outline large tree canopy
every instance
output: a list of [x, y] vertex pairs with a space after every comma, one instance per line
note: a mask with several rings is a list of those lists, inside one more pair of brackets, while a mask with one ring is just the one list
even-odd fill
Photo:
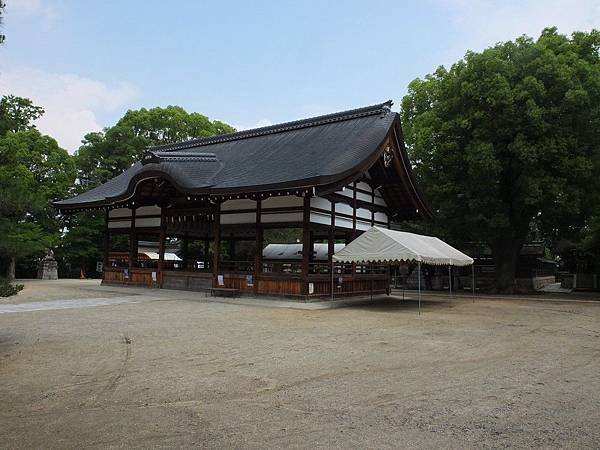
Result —
[[48, 136], [44, 136], [34, 129], [23, 131], [11, 131], [0, 137], [0, 256], [8, 260], [7, 278], [14, 278], [15, 259], [29, 257], [43, 253], [45, 249], [56, 244], [59, 238], [59, 226], [53, 209], [49, 204], [51, 200], [66, 195], [75, 179], [75, 168], [73, 160], [65, 150], [59, 147], [56, 141]]
[[517, 257], [532, 225], [553, 240], [573, 232], [584, 223], [599, 192], [597, 170], [600, 163], [600, 32], [575, 33], [570, 37], [558, 34], [555, 28], [545, 29], [536, 41], [524, 36], [513, 42], [501, 43], [480, 53], [471, 52], [449, 69], [441, 67], [434, 73], [413, 81], [401, 104], [405, 137], [422, 186], [437, 212], [436, 225], [455, 241], [481, 240], [489, 243], [495, 256], [499, 290], [510, 291], [513, 287]]
[[26, 258], [41, 254], [49, 247], [56, 244], [60, 235], [59, 224], [54, 210], [50, 205], [51, 200], [65, 196], [75, 180], [75, 167], [73, 159], [64, 149], [60, 148], [55, 140], [38, 132], [32, 123], [43, 114], [43, 109], [35, 105], [28, 99], [10, 95], [0, 98], [0, 257], [7, 263], [7, 278], [14, 278], [15, 261], [19, 258]]

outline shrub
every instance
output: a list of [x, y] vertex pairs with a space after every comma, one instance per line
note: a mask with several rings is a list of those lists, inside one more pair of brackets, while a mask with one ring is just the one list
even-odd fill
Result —
[[10, 283], [7, 279], [0, 278], [0, 297], [8, 297], [16, 294], [23, 289], [24, 286], [21, 284], [14, 284]]

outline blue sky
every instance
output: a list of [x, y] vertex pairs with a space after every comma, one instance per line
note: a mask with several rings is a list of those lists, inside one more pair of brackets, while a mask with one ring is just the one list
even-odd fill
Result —
[[27, 96], [46, 108], [46, 115], [37, 123], [40, 130], [53, 136], [69, 151], [75, 150], [84, 134], [113, 124], [127, 109], [175, 104], [244, 129], [371, 104], [392, 98], [397, 106], [411, 80], [457, 60], [469, 49], [480, 50], [498, 41], [511, 39], [521, 34], [537, 35], [544, 26], [557, 25], [562, 32], [600, 28], [600, 0], [561, 1], [557, 0], [491, 1], [439, 0], [409, 1], [241, 1], [219, 2], [195, 1], [126, 1], [8, 0], [3, 30], [8, 39], [0, 51], [0, 93]]

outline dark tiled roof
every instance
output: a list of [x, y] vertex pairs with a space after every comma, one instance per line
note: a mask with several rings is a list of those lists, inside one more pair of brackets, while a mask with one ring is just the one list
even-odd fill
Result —
[[372, 158], [394, 124], [400, 125], [397, 114], [390, 111], [391, 101], [377, 105], [261, 128], [155, 147], [148, 149], [141, 161], [108, 182], [76, 197], [56, 202], [56, 206], [62, 209], [108, 205], [131, 196], [138, 181], [152, 177], [165, 177], [182, 193], [199, 194], [221, 194], [241, 192], [257, 192], [273, 189], [292, 189], [330, 184], [352, 175], [366, 161]]

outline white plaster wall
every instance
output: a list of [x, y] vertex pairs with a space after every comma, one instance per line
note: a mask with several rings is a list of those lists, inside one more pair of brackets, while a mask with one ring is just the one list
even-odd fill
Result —
[[370, 194], [366, 194], [361, 192], [357, 192], [357, 197], [356, 195], [357, 200], [366, 201], [364, 202], [372, 203], [372, 195]]
[[136, 213], [136, 217], [138, 216], [153, 215], [160, 215], [161, 213], [161, 209], [159, 206], [153, 205], [151, 206], [144, 206], [137, 208]]
[[327, 210], [331, 210], [331, 203], [329, 200], [319, 197], [313, 197], [312, 196], [310, 204], [312, 208], [313, 207]]
[[360, 189], [371, 192], [372, 190], [370, 185], [364, 182], [357, 182], [357, 188]]
[[237, 213], [233, 214], [220, 214], [220, 224], [256, 224], [256, 213]]
[[131, 221], [127, 220], [129, 221], [121, 221], [109, 222], [108, 224], [108, 228], [110, 229], [129, 228], [131, 227]]
[[344, 203], [336, 203], [335, 208], [335, 212], [338, 213], [353, 215], [353, 209], [351, 206]]
[[387, 214], [380, 212], [376, 212], [375, 215], [375, 220], [381, 222], [387, 223], [388, 219]]
[[371, 219], [371, 211], [367, 209], [362, 208], [358, 208], [357, 211], [357, 218], [361, 218], [366, 219], [370, 221]]
[[363, 231], [368, 230], [371, 226], [371, 224], [372, 223], [359, 220], [357, 220], [356, 229], [359, 230]]
[[132, 210], [128, 208], [118, 208], [109, 211], [109, 218], [126, 217], [131, 217], [132, 213]]
[[268, 223], [291, 222], [303, 222], [303, 212], [277, 213], [271, 213], [271, 214], [263, 212], [261, 215], [261, 223]]
[[[256, 209], [256, 203], [254, 200], [246, 199], [237, 199], [233, 200], [224, 201], [221, 205], [221, 211], [243, 210], [252, 209]], [[264, 200], [263, 203], [264, 205]]]
[[160, 227], [160, 218], [141, 218], [136, 216], [136, 218], [135, 223], [136, 227]]
[[331, 215], [326, 213], [316, 212], [311, 212], [310, 217], [310, 222], [312, 223], [316, 223], [320, 224], [329, 225], [331, 224]]
[[296, 196], [276, 196], [262, 200], [261, 207], [263, 208], [290, 207], [303, 207], [303, 198]]
[[335, 223], [337, 228], [338, 227], [349, 229], [353, 229], [353, 224], [352, 219], [343, 218], [339, 217], [336, 217]]

